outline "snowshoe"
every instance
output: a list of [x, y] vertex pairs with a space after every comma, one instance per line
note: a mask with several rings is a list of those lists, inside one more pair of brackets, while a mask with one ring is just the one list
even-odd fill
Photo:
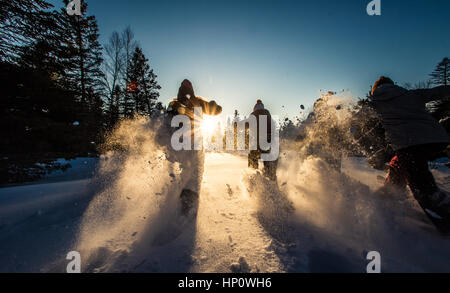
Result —
[[423, 200], [419, 200], [419, 203], [429, 219], [431, 220], [439, 232], [445, 235], [450, 235], [450, 197], [446, 193], [442, 191], [438, 191], [429, 198]]
[[181, 214], [185, 216], [189, 215], [190, 211], [191, 211], [197, 206], [199, 197], [198, 193], [188, 189], [183, 189], [180, 195], [181, 203]]
[[450, 235], [450, 217], [448, 217], [448, 216], [444, 218], [439, 215], [433, 211], [429, 209], [424, 209], [424, 211], [427, 216], [434, 225], [439, 232], [444, 235]]
[[197, 215], [198, 205], [198, 193], [195, 192], [188, 189], [183, 189], [180, 195], [181, 204], [181, 208], [179, 212], [177, 217], [172, 218], [170, 222], [159, 230], [152, 244], [154, 246], [163, 246], [168, 244], [176, 239], [192, 225], [195, 221]]
[[[394, 200], [405, 196], [406, 194], [406, 189], [392, 185], [383, 185], [383, 186], [379, 188], [375, 191], [374, 195], [384, 200]], [[381, 184], [382, 183], [384, 183], [384, 178], [380, 177], [381, 178], [377, 178], [377, 182]]]
[[386, 180], [386, 178], [380, 175], [378, 175], [377, 178], [377, 182], [380, 184], [384, 184]]

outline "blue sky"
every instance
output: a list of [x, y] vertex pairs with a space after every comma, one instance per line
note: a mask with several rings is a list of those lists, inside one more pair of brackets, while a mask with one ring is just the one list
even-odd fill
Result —
[[161, 101], [167, 103], [175, 96], [180, 82], [187, 77], [193, 82], [197, 94], [218, 101], [224, 108], [224, 114], [230, 114], [237, 108], [242, 115], [250, 113], [256, 100], [260, 97], [273, 114], [292, 117], [299, 114], [301, 103], [308, 107], [318, 98], [319, 89], [337, 91], [348, 88], [354, 96], [365, 96], [371, 85], [381, 74], [390, 76], [399, 83], [423, 81], [443, 57], [450, 56], [450, 0], [382, 0], [382, 16], [367, 16], [366, 7], [370, 0], [280, 0], [276, 1], [252, 0], [159, 1], [117, 0], [88, 0], [88, 13], [97, 16], [103, 45], [114, 30], [121, 31], [129, 24], [156, 73], [161, 87]]

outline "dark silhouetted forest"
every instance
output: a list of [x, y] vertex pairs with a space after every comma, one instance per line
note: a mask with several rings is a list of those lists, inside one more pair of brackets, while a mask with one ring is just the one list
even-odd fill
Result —
[[163, 110], [162, 104], [157, 101], [160, 87], [156, 81], [157, 77], [151, 68], [148, 60], [134, 38], [131, 28], [127, 28], [121, 33], [114, 32], [107, 44], [101, 45], [99, 41], [99, 30], [95, 16], [90, 15], [87, 4], [82, 2], [82, 16], [69, 16], [65, 8], [69, 1], [64, 0], [64, 8], [58, 10], [44, 0], [0, 0], [0, 84], [1, 88], [0, 101], [2, 114], [0, 118], [1, 139], [0, 144], [1, 151], [0, 164], [1, 184], [26, 181], [38, 178], [51, 170], [68, 167], [51, 163], [57, 158], [71, 158], [83, 156], [96, 156], [105, 133], [124, 117], [131, 117], [137, 113], [143, 115], [152, 115]]

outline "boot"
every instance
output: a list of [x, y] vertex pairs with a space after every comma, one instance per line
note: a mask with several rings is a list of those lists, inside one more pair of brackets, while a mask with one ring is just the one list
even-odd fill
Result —
[[259, 157], [259, 153], [255, 151], [250, 151], [248, 155], [248, 167], [250, 168], [257, 169], [259, 168], [258, 163]]
[[430, 206], [429, 210], [430, 209], [441, 217], [445, 219], [450, 219], [450, 196], [443, 191], [437, 191], [429, 197], [428, 202], [427, 204]]
[[270, 180], [275, 181], [277, 180], [276, 174], [277, 166], [277, 161], [272, 161], [274, 162], [264, 162], [264, 175], [270, 179]]
[[199, 197], [198, 193], [188, 189], [183, 189], [180, 196], [181, 202], [181, 213], [184, 215], [188, 215], [191, 210], [195, 207]]

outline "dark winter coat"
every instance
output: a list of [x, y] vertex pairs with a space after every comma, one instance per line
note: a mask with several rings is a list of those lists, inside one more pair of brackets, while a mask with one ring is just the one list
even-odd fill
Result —
[[376, 111], [380, 117], [388, 140], [395, 151], [409, 147], [419, 145], [435, 143], [450, 143], [450, 138], [445, 130], [426, 110], [425, 104], [435, 100], [450, 97], [450, 86], [443, 86], [430, 89], [407, 90], [401, 87], [391, 84], [384, 84], [376, 89], [371, 99]]
[[272, 120], [271, 115], [269, 111], [263, 108], [264, 109], [259, 109], [254, 111], [251, 115], [255, 116], [256, 117], [257, 125], [257, 137], [258, 149], [260, 149], [259, 136], [260, 122], [259, 117], [264, 115], [267, 116], [267, 142], [271, 143], [271, 134]]

